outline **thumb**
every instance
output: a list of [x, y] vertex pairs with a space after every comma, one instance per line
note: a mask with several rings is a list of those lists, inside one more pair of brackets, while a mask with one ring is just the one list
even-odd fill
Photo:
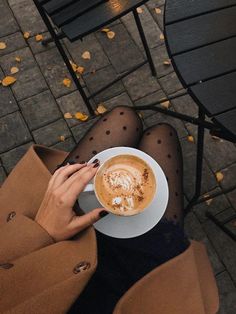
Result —
[[71, 227], [77, 232], [79, 232], [92, 225], [96, 222], [103, 217], [104, 217], [109, 213], [103, 208], [96, 208], [90, 212], [81, 216], [74, 216], [74, 217], [71, 223]]

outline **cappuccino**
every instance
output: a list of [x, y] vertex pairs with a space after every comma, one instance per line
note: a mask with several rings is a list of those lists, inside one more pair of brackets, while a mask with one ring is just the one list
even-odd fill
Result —
[[144, 210], [151, 202], [156, 192], [156, 182], [154, 174], [152, 170], [145, 161], [133, 155], [118, 155], [105, 162], [99, 169], [95, 178], [95, 186], [96, 194], [101, 204], [108, 210], [115, 214], [127, 216], [137, 214]]

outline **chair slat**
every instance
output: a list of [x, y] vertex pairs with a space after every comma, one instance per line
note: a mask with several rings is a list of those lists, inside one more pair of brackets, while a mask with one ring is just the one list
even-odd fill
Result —
[[227, 37], [236, 36], [236, 6], [229, 8], [225, 9], [197, 17], [172, 24], [166, 27], [166, 36], [168, 39], [168, 44], [172, 55], [202, 46], [211, 43], [224, 39]]
[[221, 125], [222, 125], [223, 129], [226, 129], [228, 133], [229, 131], [230, 133], [235, 140], [236, 136], [236, 109], [235, 109], [219, 115], [215, 117], [214, 116], [214, 121], [215, 121]]
[[51, 15], [56, 13], [70, 5], [70, 4], [79, 2], [82, 0], [51, 0], [43, 6], [48, 15], [51, 16]]

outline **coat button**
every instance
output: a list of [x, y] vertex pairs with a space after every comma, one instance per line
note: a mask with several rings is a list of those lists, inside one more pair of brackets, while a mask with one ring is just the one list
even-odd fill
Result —
[[10, 263], [3, 263], [5, 264], [0, 264], [0, 268], [5, 269], [9, 269], [13, 267], [14, 265]]
[[75, 274], [82, 272], [90, 268], [90, 263], [86, 261], [83, 261], [81, 262], [74, 267], [73, 272]]
[[17, 213], [13, 211], [11, 212], [10, 212], [7, 218], [7, 222], [8, 222], [14, 218], [16, 214]]

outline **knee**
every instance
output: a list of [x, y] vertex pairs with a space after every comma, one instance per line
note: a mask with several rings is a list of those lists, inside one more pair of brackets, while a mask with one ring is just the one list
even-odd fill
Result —
[[173, 136], [178, 138], [178, 135], [176, 129], [174, 127], [167, 123], [159, 123], [149, 128], [144, 132], [147, 133], [160, 133], [164, 135]]

